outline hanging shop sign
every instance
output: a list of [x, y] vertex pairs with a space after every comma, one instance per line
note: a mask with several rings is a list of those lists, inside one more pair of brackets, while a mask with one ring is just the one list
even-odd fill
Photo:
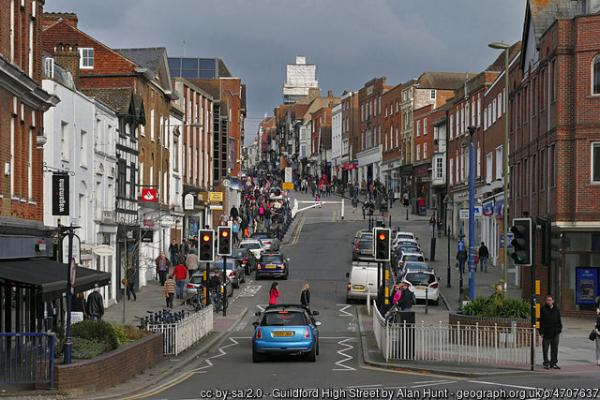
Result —
[[52, 206], [52, 216], [69, 216], [69, 174], [63, 173], [55, 173], [52, 177], [52, 191], [53, 195]]

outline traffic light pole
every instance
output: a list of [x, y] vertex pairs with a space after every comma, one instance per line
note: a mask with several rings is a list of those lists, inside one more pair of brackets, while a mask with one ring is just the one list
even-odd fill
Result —
[[[530, 244], [531, 248], [531, 252], [530, 283], [531, 298], [530, 302], [531, 312], [531, 319], [532, 331], [536, 328], [537, 324], [536, 305], [537, 301], [536, 296], [536, 275], [535, 252], [535, 242], [532, 234], [532, 240]], [[533, 372], [535, 365], [535, 341], [536, 335], [532, 332], [530, 347], [530, 368]], [[536, 226], [537, 225], [533, 224], [532, 229]]]
[[206, 262], [205, 273], [205, 301], [205, 305], [207, 306], [211, 304], [210, 293], [209, 283], [210, 277], [210, 262]]
[[224, 318], [227, 314], [226, 315], [227, 304], [227, 289], [226, 282], [227, 278], [226, 267], [227, 256], [223, 256], [223, 273], [222, 271], [223, 277], [223, 296], [222, 300], [223, 314]]

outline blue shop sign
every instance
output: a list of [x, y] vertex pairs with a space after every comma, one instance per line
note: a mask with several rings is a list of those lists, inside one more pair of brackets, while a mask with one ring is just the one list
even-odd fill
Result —
[[598, 267], [576, 267], [576, 305], [595, 305], [595, 300], [599, 294], [598, 281]]

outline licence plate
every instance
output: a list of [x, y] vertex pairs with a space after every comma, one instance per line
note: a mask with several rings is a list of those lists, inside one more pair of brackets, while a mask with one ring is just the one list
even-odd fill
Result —
[[365, 289], [365, 287], [361, 285], [355, 285], [353, 288], [356, 290], [360, 291], [364, 291]]
[[289, 337], [294, 336], [294, 332], [292, 331], [274, 331], [273, 334], [274, 337]]
[[277, 268], [277, 266], [273, 264], [268, 264], [264, 267], [267, 269], [273, 269]]

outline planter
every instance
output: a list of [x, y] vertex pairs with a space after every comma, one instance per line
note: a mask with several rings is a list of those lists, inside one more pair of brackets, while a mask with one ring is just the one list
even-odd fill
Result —
[[524, 319], [503, 318], [495, 317], [483, 317], [460, 314], [461, 313], [449, 313], [449, 323], [452, 325], [460, 323], [462, 325], [474, 325], [485, 326], [512, 327], [515, 323], [518, 328], [530, 328], [531, 324], [528, 320]]
[[162, 361], [163, 357], [163, 333], [155, 333], [134, 342], [123, 345], [117, 349], [101, 355], [93, 359], [77, 361], [69, 365], [56, 365], [55, 370], [55, 386], [57, 390], [76, 391], [94, 391], [104, 389], [126, 381], [138, 373]]
[[[505, 318], [469, 316], [457, 313], [449, 313], [449, 323], [457, 333], [452, 336], [452, 342], [457, 343], [473, 343], [480, 342], [484, 336], [496, 344], [496, 346], [509, 348], [516, 347], [528, 347], [531, 343], [531, 324], [528, 320]], [[538, 337], [536, 332], [536, 338]]]

